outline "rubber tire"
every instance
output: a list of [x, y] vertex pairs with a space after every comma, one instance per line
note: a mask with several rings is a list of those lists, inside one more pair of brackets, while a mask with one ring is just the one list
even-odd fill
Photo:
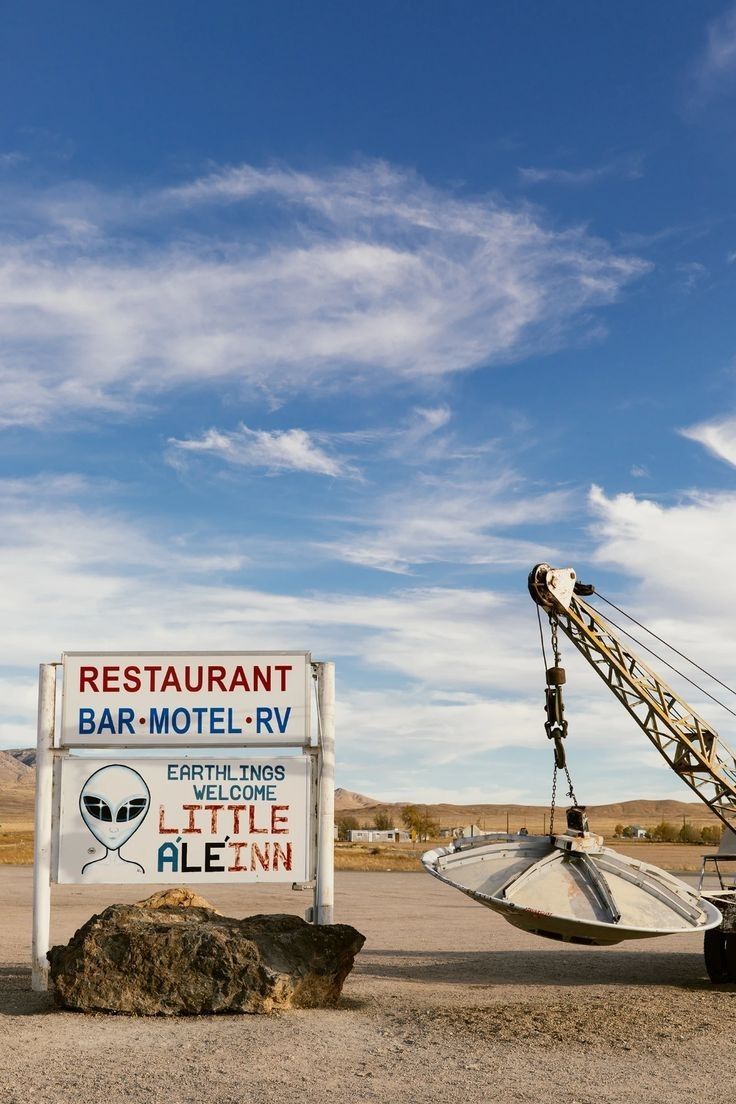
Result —
[[[706, 969], [711, 980], [714, 984], [721, 984], [731, 980], [726, 943], [727, 938], [722, 929], [719, 927], [708, 930], [704, 933], [704, 953]], [[736, 962], [736, 954], [732, 953], [732, 960]]]
[[736, 933], [730, 932], [725, 935], [725, 957], [730, 981], [736, 981]]

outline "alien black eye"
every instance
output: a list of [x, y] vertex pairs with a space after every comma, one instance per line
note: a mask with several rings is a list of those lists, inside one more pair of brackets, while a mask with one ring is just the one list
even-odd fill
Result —
[[147, 804], [147, 798], [134, 798], [125, 803], [118, 809], [116, 817], [116, 822], [124, 822], [132, 819], [144, 810]]
[[109, 805], [103, 800], [99, 798], [90, 796], [84, 796], [83, 801], [85, 809], [93, 818], [101, 821], [112, 822], [112, 813]]

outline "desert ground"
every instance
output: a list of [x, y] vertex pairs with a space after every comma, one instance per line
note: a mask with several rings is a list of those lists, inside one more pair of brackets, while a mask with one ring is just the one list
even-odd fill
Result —
[[[353, 924], [368, 937], [336, 1010], [292, 1012], [275, 1017], [228, 1016], [170, 1020], [69, 1013], [55, 1010], [50, 996], [30, 992], [31, 868], [7, 865], [0, 868], [3, 923], [0, 932], [0, 1101], [5, 1104], [66, 1104], [70, 1101], [111, 1104], [282, 1104], [333, 1101], [370, 1102], [576, 1102], [580, 1104], [691, 1104], [692, 1098], [731, 1102], [736, 1065], [732, 1023], [736, 1009], [736, 986], [713, 987], [706, 979], [699, 936], [667, 937], [602, 949], [555, 944], [517, 931], [499, 917], [421, 873], [340, 872], [337, 877], [336, 920]], [[90, 915], [116, 900], [132, 901], [144, 895], [134, 887], [54, 887], [52, 940], [65, 941]], [[209, 887], [205, 896], [231, 916], [280, 911], [301, 914], [309, 896], [280, 887]]]

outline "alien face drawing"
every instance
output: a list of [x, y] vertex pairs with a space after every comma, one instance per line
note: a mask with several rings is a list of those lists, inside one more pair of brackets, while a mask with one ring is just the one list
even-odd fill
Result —
[[106, 850], [102, 857], [86, 864], [83, 868], [82, 873], [98, 862], [125, 863], [135, 866], [143, 873], [144, 869], [140, 864], [124, 859], [119, 850], [141, 825], [150, 807], [150, 791], [142, 776], [130, 767], [118, 764], [104, 766], [95, 771], [85, 782], [80, 793], [79, 806], [85, 824], [95, 838]]

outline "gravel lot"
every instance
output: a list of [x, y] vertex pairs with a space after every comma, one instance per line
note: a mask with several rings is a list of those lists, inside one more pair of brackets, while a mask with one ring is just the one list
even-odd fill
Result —
[[[516, 931], [495, 915], [420, 873], [339, 873], [336, 919], [356, 925], [368, 938], [336, 1011], [299, 1011], [276, 1017], [213, 1017], [171, 1021], [55, 1012], [49, 997], [30, 992], [31, 868], [6, 866], [0, 870], [3, 921], [0, 930], [0, 1101], [4, 1104], [142, 1104], [242, 1104], [339, 1101], [362, 1102], [539, 1102], [691, 1104], [693, 1099], [732, 1101], [736, 1065], [733, 1026], [736, 1009], [736, 986], [712, 987], [705, 976], [699, 936], [685, 936], [631, 943], [607, 950], [554, 944]], [[52, 939], [64, 942], [90, 915], [114, 901], [132, 901], [143, 896], [139, 887], [57, 887], [54, 892]], [[240, 916], [263, 911], [303, 913], [310, 895], [276, 887], [236, 890], [211, 886], [205, 894], [220, 910]]]

